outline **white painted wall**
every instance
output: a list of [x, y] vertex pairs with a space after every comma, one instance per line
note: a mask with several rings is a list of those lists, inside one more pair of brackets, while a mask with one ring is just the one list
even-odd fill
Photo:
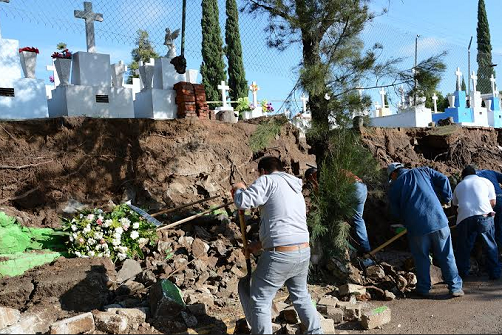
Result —
[[397, 114], [375, 118], [371, 118], [370, 121], [371, 126], [388, 128], [403, 127], [409, 128], [416, 127], [428, 127], [432, 120], [432, 113], [431, 109], [426, 108], [423, 106], [418, 106], [416, 107], [412, 107], [402, 111], [402, 112]]

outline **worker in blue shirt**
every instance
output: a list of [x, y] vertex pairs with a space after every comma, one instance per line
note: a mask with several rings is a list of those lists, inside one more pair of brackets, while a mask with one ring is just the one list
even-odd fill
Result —
[[443, 203], [448, 203], [452, 198], [452, 192], [448, 177], [428, 167], [423, 167], [411, 169], [405, 169], [402, 163], [393, 163], [388, 166], [388, 176], [391, 181], [389, 192], [390, 207], [393, 215], [401, 220], [407, 229], [410, 248], [414, 259], [417, 277], [416, 293], [422, 296], [428, 296], [431, 288], [429, 254], [431, 249], [439, 264], [445, 281], [448, 285], [451, 296], [456, 297], [463, 296], [462, 285], [462, 280], [459, 275], [454, 256], [448, 220], [441, 205], [438, 195]]
[[500, 185], [502, 182], [502, 173], [497, 172], [492, 170], [477, 170], [476, 173], [479, 177], [487, 178], [493, 185], [495, 189], [496, 197], [496, 204], [493, 209], [496, 214], [494, 219], [495, 231], [495, 240], [499, 250], [499, 252], [502, 251], [502, 189]]

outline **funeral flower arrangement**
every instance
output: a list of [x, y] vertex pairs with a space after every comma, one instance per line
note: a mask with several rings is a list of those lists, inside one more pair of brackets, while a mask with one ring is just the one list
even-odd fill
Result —
[[261, 102], [261, 106], [264, 113], [270, 113], [275, 111], [275, 110], [272, 105], [272, 103], [268, 103], [267, 100], [262, 100]]
[[235, 110], [239, 112], [246, 112], [251, 111], [254, 109], [250, 103], [248, 97], [243, 97], [245, 98], [238, 98], [237, 103]]
[[24, 47], [19, 49], [19, 53], [26, 52], [32, 52], [38, 54], [39, 54], [39, 49], [34, 47]]
[[72, 57], [72, 53], [67, 49], [65, 49], [61, 51], [63, 52], [54, 52], [51, 57], [54, 59], [62, 58], [63, 59], [71, 59]]
[[75, 217], [71, 219], [63, 219], [63, 230], [69, 234], [69, 240], [67, 243], [69, 253], [81, 258], [98, 257], [109, 257], [114, 261], [137, 257], [144, 258], [141, 248], [147, 244], [154, 245], [157, 239], [156, 230], [156, 226], [146, 220], [128, 206], [126, 204], [115, 207], [111, 213], [106, 213], [100, 209], [86, 210], [81, 212]]

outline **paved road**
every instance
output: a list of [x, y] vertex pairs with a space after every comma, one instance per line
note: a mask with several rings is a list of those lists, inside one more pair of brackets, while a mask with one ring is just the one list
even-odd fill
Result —
[[494, 333], [502, 334], [502, 280], [494, 281], [489, 281], [485, 278], [473, 278], [464, 283], [465, 296], [461, 298], [449, 299], [447, 285], [437, 285], [431, 292], [434, 297], [427, 299], [403, 299], [385, 303], [372, 302], [376, 305], [388, 305], [392, 311], [392, 322], [379, 330], [366, 331], [356, 330], [358, 326], [348, 324], [339, 326], [338, 330], [346, 330], [349, 334], [360, 333], [372, 333], [376, 334], [391, 333], [403, 333], [407, 334], [414, 333], [423, 334], [436, 333], [469, 333], [473, 334]]

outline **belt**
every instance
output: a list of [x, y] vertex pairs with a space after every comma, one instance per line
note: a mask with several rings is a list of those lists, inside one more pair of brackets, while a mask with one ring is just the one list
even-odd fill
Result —
[[280, 246], [272, 248], [266, 248], [265, 250], [269, 251], [284, 252], [290, 252], [299, 250], [307, 248], [309, 248], [309, 243], [302, 243], [302, 244], [287, 246]]

